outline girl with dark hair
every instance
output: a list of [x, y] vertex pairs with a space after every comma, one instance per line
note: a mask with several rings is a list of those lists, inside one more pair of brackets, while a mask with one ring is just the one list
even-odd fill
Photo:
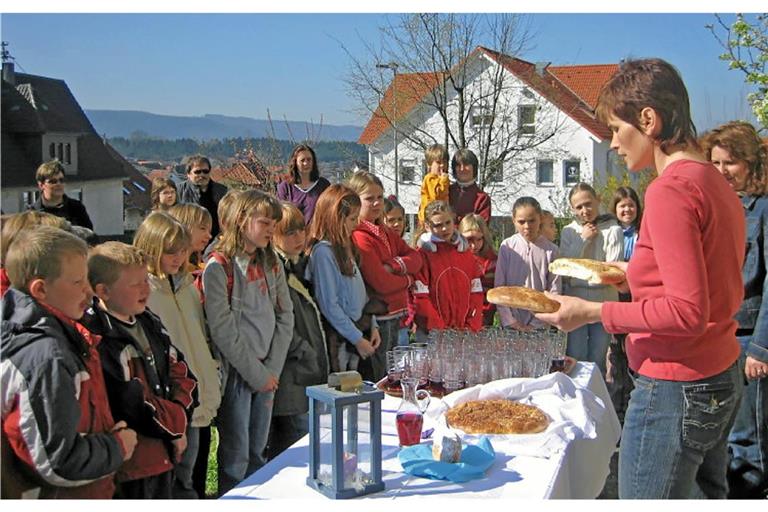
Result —
[[288, 162], [289, 176], [277, 186], [277, 195], [278, 199], [290, 202], [297, 206], [304, 216], [305, 223], [309, 225], [314, 213], [316, 203], [320, 195], [330, 184], [328, 180], [320, 175], [314, 150], [306, 144], [298, 144], [293, 150]]
[[[540, 228], [542, 211], [539, 203], [534, 197], [520, 197], [513, 204], [512, 217], [517, 233], [503, 241], [500, 245], [494, 282], [494, 286], [523, 286], [540, 291], [548, 291], [555, 294], [560, 293], [560, 277], [548, 271], [549, 264], [558, 257], [558, 248], [541, 234]], [[502, 326], [524, 329], [542, 325], [529, 311], [499, 306], [498, 310]]]
[[456, 181], [449, 186], [449, 202], [457, 217], [457, 223], [466, 215], [470, 213], [475, 213], [481, 216], [486, 222], [490, 222], [491, 214], [491, 197], [479, 187], [476, 182], [479, 162], [476, 155], [470, 150], [465, 148], [457, 151], [453, 156], [451, 163], [452, 172]]

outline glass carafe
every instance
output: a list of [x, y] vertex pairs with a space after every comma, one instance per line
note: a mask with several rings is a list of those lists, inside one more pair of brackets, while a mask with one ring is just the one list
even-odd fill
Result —
[[402, 392], [403, 394], [401, 403], [396, 414], [396, 424], [400, 446], [409, 446], [417, 444], [420, 442], [423, 423], [423, 414], [427, 409], [431, 396], [429, 392], [423, 389], [417, 389], [419, 382], [419, 378], [408, 377], [401, 379]]

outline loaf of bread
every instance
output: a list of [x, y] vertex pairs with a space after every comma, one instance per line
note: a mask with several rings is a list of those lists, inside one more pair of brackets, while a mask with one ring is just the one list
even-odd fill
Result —
[[549, 271], [558, 275], [584, 280], [591, 284], [615, 284], [620, 283], [626, 280], [626, 275], [622, 270], [599, 261], [589, 259], [567, 258], [558, 258], [549, 264]]
[[488, 302], [499, 305], [509, 307], [529, 310], [535, 313], [552, 313], [557, 311], [561, 305], [557, 302], [549, 298], [542, 292], [525, 287], [513, 286], [503, 286], [490, 289], [487, 293], [487, 298]]

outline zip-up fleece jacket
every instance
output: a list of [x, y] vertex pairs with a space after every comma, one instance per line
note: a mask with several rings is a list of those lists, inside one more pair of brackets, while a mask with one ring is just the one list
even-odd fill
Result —
[[[2, 386], [2, 431], [11, 448], [17, 463], [44, 483], [38, 496], [42, 498], [110, 499], [115, 492], [114, 473], [122, 466], [125, 451], [116, 435], [111, 432], [115, 424], [109, 405], [99, 356], [97, 350], [100, 338], [91, 334], [80, 324], [38, 303], [26, 293], [10, 287], [2, 299], [2, 332], [0, 344], [2, 355], [0, 378]], [[4, 474], [3, 479], [17, 476]]]
[[161, 474], [173, 469], [172, 450], [170, 442], [181, 437], [186, 432], [188, 421], [197, 402], [197, 381], [190, 371], [182, 355], [173, 345], [159, 318], [148, 310], [136, 316], [136, 322], [141, 325], [150, 344], [151, 354], [144, 353], [132, 335], [121, 325], [97, 306], [87, 310], [84, 320], [89, 329], [101, 335], [102, 339], [99, 349], [111, 408], [116, 419], [124, 421], [137, 432], [137, 443], [133, 456], [119, 469], [117, 481], [129, 481]]
[[173, 344], [184, 354], [184, 358], [198, 382], [198, 394], [199, 406], [195, 408], [191, 423], [192, 427], [207, 427], [216, 415], [221, 399], [221, 384], [219, 378], [219, 364], [213, 357], [207, 340], [204, 314], [198, 290], [194, 285], [192, 274], [186, 274], [173, 292], [168, 279], [161, 279], [153, 275], [149, 276], [151, 292], [147, 304], [151, 311], [159, 316], [169, 335]]
[[[214, 349], [222, 368], [222, 382], [226, 383], [229, 370], [237, 371], [254, 393], [264, 387], [270, 374], [279, 378], [284, 365], [293, 334], [294, 315], [283, 266], [277, 259], [275, 265], [268, 269], [249, 263], [249, 257], [242, 255], [237, 255], [228, 261], [232, 268], [232, 288], [230, 297], [227, 290], [227, 271], [215, 258], [208, 259], [203, 275], [204, 307]], [[260, 298], [249, 297], [249, 283], [258, 282]], [[254, 300], [271, 304], [271, 310], [256, 307]], [[255, 324], [271, 334], [268, 338], [259, 334], [255, 328]], [[243, 319], [248, 314], [248, 320]]]
[[[366, 285], [369, 297], [381, 299], [386, 303], [388, 308], [387, 315], [403, 314], [407, 312], [408, 302], [408, 291], [414, 283], [413, 276], [422, 268], [423, 260], [416, 250], [407, 245], [405, 241], [391, 228], [364, 221], [359, 223], [352, 234], [353, 243], [357, 246], [360, 257], [359, 267]], [[385, 263], [393, 269], [394, 273], [387, 272], [384, 268]]]
[[482, 328], [484, 295], [481, 281], [482, 271], [473, 254], [469, 251], [459, 252], [454, 243], [446, 243], [433, 236], [432, 241], [436, 247], [435, 253], [420, 247], [419, 252], [424, 259], [424, 265], [417, 275], [413, 290], [416, 310], [415, 319], [416, 325], [426, 330], [437, 329], [470, 329], [476, 332]]

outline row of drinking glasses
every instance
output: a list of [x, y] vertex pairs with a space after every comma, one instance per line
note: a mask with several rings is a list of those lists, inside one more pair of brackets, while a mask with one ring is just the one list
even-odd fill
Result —
[[495, 327], [488, 327], [477, 332], [453, 330], [431, 330], [426, 343], [417, 343], [404, 347], [398, 347], [387, 353], [388, 375], [388, 385], [398, 388], [400, 377], [412, 377], [418, 379], [422, 387], [426, 387], [434, 393], [446, 393], [459, 389], [500, 379], [516, 377], [539, 377], [552, 371], [564, 369], [566, 337], [564, 333], [552, 328], [546, 328], [527, 331]]

